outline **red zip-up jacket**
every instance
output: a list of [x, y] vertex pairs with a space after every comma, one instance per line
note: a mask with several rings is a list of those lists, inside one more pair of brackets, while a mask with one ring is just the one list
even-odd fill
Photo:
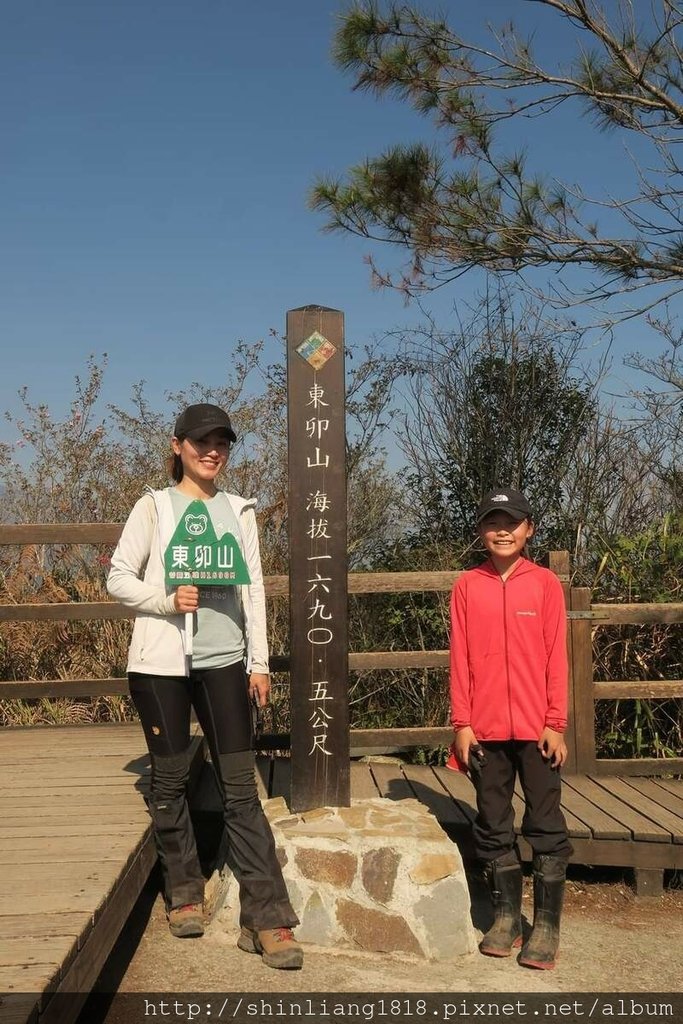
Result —
[[451, 595], [450, 679], [451, 721], [455, 728], [470, 725], [479, 740], [537, 740], [546, 725], [562, 733], [567, 726], [568, 678], [565, 601], [561, 585], [554, 573], [525, 559], [521, 559], [505, 583], [490, 561], [458, 577]]

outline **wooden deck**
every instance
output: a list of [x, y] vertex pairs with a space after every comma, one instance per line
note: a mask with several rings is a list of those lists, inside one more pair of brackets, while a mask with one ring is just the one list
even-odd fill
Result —
[[[148, 784], [149, 760], [142, 732], [138, 725], [38, 727], [0, 731], [0, 772], [3, 780], [0, 806], [0, 1022], [73, 1020], [93, 985], [147, 879], [156, 858], [143, 796]], [[68, 1004], [51, 999], [54, 993], [78, 993]], [[195, 740], [198, 757], [202, 754], [201, 741]]]
[[[0, 770], [4, 779], [0, 801], [0, 1021], [15, 1024], [29, 1019], [37, 1024], [72, 1021], [95, 981], [154, 864], [155, 855], [143, 796], [149, 775], [149, 761], [141, 731], [138, 725], [31, 728], [0, 731]], [[608, 776], [566, 776], [564, 782], [564, 809], [573, 843], [575, 863], [632, 867], [635, 871], [638, 892], [659, 892], [665, 868], [683, 868], [683, 780]], [[445, 769], [405, 765], [387, 759], [352, 763], [351, 798], [417, 799], [426, 804], [467, 856], [475, 795], [468, 778]], [[288, 796], [290, 760], [260, 758], [258, 783], [262, 796]], [[516, 826], [520, 825], [523, 806], [520, 794], [515, 795]], [[53, 999], [55, 993], [77, 993], [68, 1005]], [[196, 738], [197, 768], [204, 762], [201, 741]], [[531, 849], [521, 840], [522, 858], [530, 860]]]
[[[563, 808], [574, 850], [571, 862], [580, 864], [634, 868], [637, 894], [644, 895], [661, 893], [664, 869], [683, 869], [683, 779], [649, 778], [590, 775], [565, 775], [563, 779]], [[448, 769], [374, 761], [352, 764], [352, 797], [380, 796], [396, 800], [413, 797], [426, 804], [457, 842], [464, 856], [470, 853], [470, 828], [476, 812], [474, 788], [466, 776]], [[517, 789], [514, 796], [515, 826], [519, 835], [524, 806], [521, 790]], [[532, 860], [532, 850], [520, 837], [521, 856], [526, 861]]]

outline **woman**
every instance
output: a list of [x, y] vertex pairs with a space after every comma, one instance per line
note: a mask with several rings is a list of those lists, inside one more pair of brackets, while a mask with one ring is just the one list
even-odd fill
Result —
[[[262, 954], [265, 963], [276, 968], [301, 968], [303, 954], [290, 929], [299, 922], [292, 908], [276, 856], [273, 836], [258, 799], [255, 778], [250, 699], [262, 706], [268, 701], [269, 684], [264, 590], [253, 501], [217, 489], [216, 480], [227, 463], [230, 446], [237, 440], [228, 415], [214, 404], [191, 405], [178, 417], [172, 442], [174, 486], [158, 491], [148, 489], [132, 510], [112, 559], [107, 585], [110, 595], [137, 612], [128, 658], [129, 689], [143, 727], [152, 762], [152, 780], [148, 804], [163, 874], [168, 921], [172, 934], [179, 937], [202, 936], [204, 884], [187, 803], [190, 741], [190, 713], [193, 706], [205, 735], [222, 795], [231, 864], [240, 886], [241, 932], [237, 946], [246, 951]], [[221, 564], [238, 568], [235, 585], [207, 586], [173, 581], [190, 578], [197, 565], [208, 565], [210, 540], [222, 542], [230, 558]], [[208, 541], [195, 550], [192, 539]], [[189, 542], [180, 544], [178, 530], [182, 533]]]

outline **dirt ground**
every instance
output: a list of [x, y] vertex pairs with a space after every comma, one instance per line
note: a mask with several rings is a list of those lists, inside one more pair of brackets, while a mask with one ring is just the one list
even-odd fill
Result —
[[[555, 971], [536, 971], [520, 967], [514, 958], [497, 960], [474, 953], [449, 963], [428, 962], [414, 957], [331, 950], [306, 944], [304, 969], [290, 972], [269, 970], [258, 957], [241, 952], [235, 946], [236, 932], [228, 930], [217, 916], [202, 939], [176, 940], [168, 932], [162, 902], [156, 892], [154, 875], [96, 988], [99, 992], [150, 993], [348, 993], [582, 993], [683, 992], [683, 888], [668, 888], [662, 897], [636, 898], [628, 880], [614, 871], [607, 880], [593, 880], [590, 869], [570, 869], [563, 920], [561, 956]], [[115, 999], [100, 1020], [108, 1024], [123, 1024], [131, 1018]], [[473, 888], [473, 918], [475, 925], [486, 918], [486, 902], [476, 884]], [[527, 919], [532, 917], [531, 881], [525, 878], [524, 912]], [[85, 1014], [82, 1020], [94, 1024], [94, 1016]]]

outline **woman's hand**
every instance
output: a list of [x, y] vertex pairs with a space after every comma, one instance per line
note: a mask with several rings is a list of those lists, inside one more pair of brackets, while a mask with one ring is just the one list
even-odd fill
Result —
[[255, 699], [260, 707], [265, 707], [268, 701], [270, 689], [270, 679], [268, 674], [252, 672], [249, 677], [249, 696], [251, 700]]
[[178, 613], [191, 613], [197, 610], [199, 602], [199, 590], [196, 586], [188, 585], [180, 585], [175, 592], [174, 600], [175, 608]]

